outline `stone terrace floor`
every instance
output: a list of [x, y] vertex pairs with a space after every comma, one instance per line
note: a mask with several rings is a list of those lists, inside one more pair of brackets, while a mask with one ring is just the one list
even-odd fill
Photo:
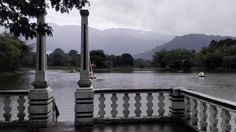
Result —
[[178, 125], [173, 123], [141, 123], [140, 125], [140, 123], [112, 124], [102, 124], [100, 125], [98, 124], [91, 127], [83, 127], [75, 128], [73, 124], [73, 122], [58, 122], [57, 124], [52, 127], [48, 128], [43, 128], [39, 129], [35, 128], [28, 128], [4, 127], [0, 127], [0, 132], [191, 132], [194, 131], [182, 125]]

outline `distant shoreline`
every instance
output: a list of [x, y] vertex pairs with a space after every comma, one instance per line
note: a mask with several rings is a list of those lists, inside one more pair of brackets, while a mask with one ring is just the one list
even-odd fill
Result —
[[[109, 72], [126, 72], [143, 71], [151, 71], [163, 73], [196, 73], [200, 72], [215, 73], [236, 73], [236, 70], [208, 70], [200, 68], [193, 68], [191, 72], [184, 72], [179, 70], [171, 69], [165, 69], [150, 67], [143, 68], [129, 67], [116, 67], [112, 68], [96, 68], [92, 70], [96, 73]], [[22, 68], [21, 70], [13, 72], [0, 72], [0, 77], [3, 76], [8, 76], [24, 74], [30, 71], [34, 71], [36, 69], [32, 68]], [[61, 70], [65, 71], [74, 70], [77, 72], [81, 71], [80, 70], [79, 67], [62, 67], [58, 66], [56, 67], [48, 67], [47, 70]]]

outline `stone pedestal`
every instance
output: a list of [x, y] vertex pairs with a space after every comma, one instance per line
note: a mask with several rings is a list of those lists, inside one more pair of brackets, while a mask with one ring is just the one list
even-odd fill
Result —
[[53, 124], [53, 119], [54, 121], [53, 114], [53, 99], [52, 92], [51, 88], [45, 88], [41, 89], [36, 89], [30, 90], [29, 95], [29, 107], [28, 112], [29, 110], [29, 115], [30, 125], [33, 127], [47, 127]]
[[88, 125], [93, 125], [93, 104], [94, 92], [92, 87], [80, 87], [82, 88], [77, 88], [75, 94], [75, 100], [76, 98], [75, 105], [75, 126]]
[[172, 92], [170, 96], [171, 105], [170, 106], [170, 115], [171, 117], [184, 119], [184, 113], [185, 109], [184, 106], [185, 108], [184, 104], [185, 106], [184, 101], [184, 96], [181, 95], [179, 91], [179, 88], [174, 88], [176, 89], [172, 89]]

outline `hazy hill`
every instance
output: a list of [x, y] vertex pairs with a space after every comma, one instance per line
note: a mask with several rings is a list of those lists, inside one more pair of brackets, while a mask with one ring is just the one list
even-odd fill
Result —
[[[114, 28], [105, 30], [101, 30], [89, 27], [89, 35], [90, 50], [93, 49], [103, 49], [106, 54], [119, 54], [127, 52], [127, 53], [136, 54], [141, 53], [154, 47], [154, 46], [163, 44], [171, 40], [175, 36], [150, 31], [146, 31], [127, 29], [116, 29]], [[53, 35], [54, 33], [53, 37], [48, 37], [47, 40], [47, 51], [52, 51], [56, 48], [61, 48], [66, 51], [73, 49], [80, 50], [81, 34], [80, 26], [71, 25], [61, 26], [54, 24], [50, 24], [54, 30]], [[29, 43], [35, 42], [34, 40]]]
[[183, 48], [191, 50], [199, 50], [203, 47], [208, 46], [208, 45], [212, 40], [216, 40], [216, 41], [228, 38], [232, 38], [233, 37], [221, 36], [208, 35], [200, 34], [189, 34], [187, 35], [181, 36], [177, 36], [172, 40], [171, 41], [166, 43], [162, 45], [157, 46], [151, 50], [145, 52], [140, 54], [135, 55], [135, 58], [152, 59], [152, 55], [156, 52], [161, 50], [162, 49], [172, 50], [173, 49]]

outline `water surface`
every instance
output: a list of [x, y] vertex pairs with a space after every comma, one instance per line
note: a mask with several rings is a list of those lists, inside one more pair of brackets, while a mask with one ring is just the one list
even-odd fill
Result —
[[[133, 71], [135, 72], [115, 73], [96, 73], [97, 79], [93, 81], [93, 86], [96, 88], [159, 88], [166, 88], [183, 87], [204, 93], [206, 93], [213, 96], [222, 98], [233, 101], [236, 101], [236, 95], [235, 97], [236, 89], [236, 74], [224, 73], [207, 73], [207, 77], [203, 78], [199, 78], [197, 73], [159, 73], [152, 71]], [[79, 79], [79, 73], [67, 73], [66, 71], [56, 70], [48, 70], [47, 73], [47, 79], [49, 83], [51, 88], [53, 89], [55, 98], [61, 114], [58, 120], [65, 120], [70, 121], [74, 119], [74, 92], [78, 87], [77, 82]], [[5, 77], [0, 77], [0, 89], [32, 89], [31, 83], [34, 79], [34, 71], [31, 71], [25, 74]]]

